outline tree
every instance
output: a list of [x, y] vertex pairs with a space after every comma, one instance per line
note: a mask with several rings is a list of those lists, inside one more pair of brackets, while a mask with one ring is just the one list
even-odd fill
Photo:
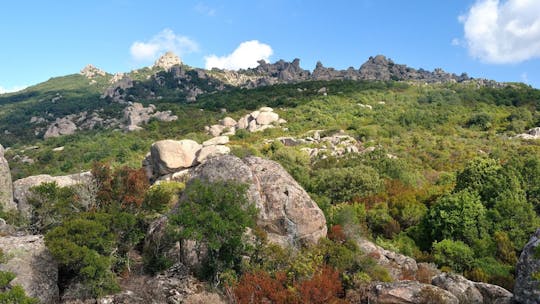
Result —
[[362, 197], [377, 193], [383, 186], [382, 182], [378, 174], [373, 168], [361, 165], [345, 168], [334, 168], [317, 170], [313, 181], [312, 192], [329, 197], [333, 203], [349, 202], [356, 198]]
[[193, 240], [206, 243], [208, 250], [208, 257], [201, 274], [204, 278], [213, 278], [221, 272], [227, 269], [239, 270], [241, 259], [241, 253], [246, 249], [242, 237], [247, 227], [253, 227], [255, 223], [256, 210], [254, 206], [247, 201], [246, 192], [248, 186], [230, 181], [223, 182], [207, 183], [200, 180], [194, 180], [185, 189], [182, 200], [179, 204], [177, 212], [170, 216], [169, 223], [170, 231], [178, 231], [174, 233], [178, 238], [185, 240]]
[[461, 272], [468, 270], [472, 267], [474, 259], [474, 253], [472, 249], [464, 243], [460, 241], [454, 241], [447, 239], [437, 242], [433, 243], [433, 253], [435, 261], [440, 267], [445, 266], [449, 267], [456, 271]]
[[431, 240], [436, 241], [447, 239], [459, 240], [471, 244], [477, 239], [481, 239], [487, 231], [486, 210], [480, 201], [479, 196], [474, 192], [470, 193], [467, 189], [456, 193], [448, 194], [438, 199], [434, 206], [428, 212], [422, 223], [423, 227], [426, 231], [430, 231]]

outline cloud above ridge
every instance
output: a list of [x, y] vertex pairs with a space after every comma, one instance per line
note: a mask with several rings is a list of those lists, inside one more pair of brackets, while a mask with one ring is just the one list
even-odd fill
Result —
[[173, 30], [166, 28], [154, 36], [146, 42], [136, 41], [130, 46], [130, 52], [133, 59], [137, 61], [149, 61], [157, 59], [161, 54], [167, 51], [171, 51], [181, 57], [182, 56], [189, 53], [197, 52], [199, 49], [198, 43], [186, 36], [175, 34]]
[[215, 68], [233, 70], [252, 68], [258, 65], [257, 61], [263, 60], [268, 62], [273, 51], [270, 45], [262, 43], [257, 40], [252, 40], [243, 42], [230, 54], [223, 56], [211, 55], [205, 57], [205, 68], [208, 69]]
[[476, 58], [486, 63], [503, 64], [519, 63], [531, 59], [540, 57], [540, 0], [509, 0], [505, 1], [493, 0], [477, 0], [467, 13], [459, 17], [459, 21], [463, 23], [465, 36], [463, 43], [472, 57]]

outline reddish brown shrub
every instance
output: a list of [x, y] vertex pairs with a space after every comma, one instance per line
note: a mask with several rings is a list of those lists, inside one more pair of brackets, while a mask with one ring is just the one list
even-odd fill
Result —
[[346, 240], [346, 236], [342, 226], [340, 225], [335, 225], [331, 227], [329, 232], [328, 234], [328, 238], [333, 241], [337, 243], [343, 244]]
[[303, 281], [297, 285], [297, 289], [300, 295], [301, 303], [311, 303], [315, 304], [334, 303], [344, 303], [339, 297], [344, 296], [341, 282], [338, 271], [328, 266], [325, 266], [319, 271], [309, 280]]

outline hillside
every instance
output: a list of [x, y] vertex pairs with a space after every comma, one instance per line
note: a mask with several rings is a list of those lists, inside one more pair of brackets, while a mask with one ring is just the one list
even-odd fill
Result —
[[[373, 57], [359, 67], [340, 71], [318, 64], [313, 72], [300, 68], [299, 61], [262, 63], [256, 68], [241, 71], [205, 70], [186, 66], [170, 52], [150, 67], [114, 76], [89, 66], [78, 74], [59, 77], [15, 93], [0, 95], [0, 137], [15, 185], [15, 196], [28, 192], [34, 182], [24, 178], [40, 174], [67, 175], [91, 170], [98, 182], [92, 206], [85, 205], [84, 197], [72, 183], [38, 186], [34, 197], [15, 205], [21, 213], [4, 211], [1, 217], [20, 230], [45, 235], [45, 244], [60, 262], [60, 295], [68, 298], [74, 294], [97, 297], [131, 287], [142, 274], [168, 282], [191, 271], [201, 280], [217, 288], [210, 291], [241, 299], [254, 294], [247, 283], [256, 282], [268, 287], [261, 299], [275, 294], [292, 299], [319, 289], [327, 291], [333, 300], [357, 303], [401, 287], [426, 295], [431, 290], [440, 303], [457, 303], [448, 282], [462, 279], [487, 299], [483, 283], [511, 298], [494, 284], [519, 293], [524, 281], [517, 269], [523, 268], [522, 250], [540, 225], [540, 135], [540, 91], [520, 83], [503, 83], [447, 73], [438, 69], [432, 72], [396, 64], [383, 56]], [[210, 252], [207, 269], [198, 261], [176, 263], [169, 237], [182, 242], [195, 240]], [[84, 256], [92, 271], [79, 277], [76, 258]], [[246, 227], [251, 228], [252, 246], [244, 246], [242, 235]], [[68, 251], [61, 250], [64, 238], [78, 244]], [[291, 199], [298, 203], [283, 206], [286, 216], [273, 209]], [[255, 197], [265, 197], [254, 203], [260, 213], [244, 206]], [[186, 153], [168, 159], [167, 153], [179, 148]], [[91, 244], [78, 243], [92, 235], [99, 241]], [[204, 147], [212, 149], [202, 158]], [[440, 271], [464, 275], [453, 277]], [[332, 285], [325, 277], [342, 284]], [[220, 181], [223, 176], [235, 183]], [[169, 222], [159, 222], [163, 214]], [[461, 304], [472, 298], [459, 298]]]

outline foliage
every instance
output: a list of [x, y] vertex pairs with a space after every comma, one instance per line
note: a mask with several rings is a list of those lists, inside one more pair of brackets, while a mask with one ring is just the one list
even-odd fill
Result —
[[311, 278], [296, 282], [289, 286], [287, 275], [281, 272], [276, 273], [274, 277], [265, 272], [247, 273], [242, 276], [234, 289], [234, 294], [238, 303], [263, 303], [268, 301], [274, 303], [346, 303], [339, 298], [342, 297], [343, 290], [339, 276], [339, 273], [330, 267], [326, 266], [317, 270]]
[[143, 209], [157, 212], [162, 213], [170, 209], [176, 202], [179, 195], [185, 187], [184, 183], [174, 182], [164, 182], [151, 186], [145, 194], [145, 197], [142, 206]]
[[[178, 210], [169, 217], [170, 231], [174, 231], [178, 238], [186, 240], [193, 240], [205, 243], [208, 248], [208, 257], [201, 274], [204, 278], [213, 278], [221, 272], [228, 269], [239, 269], [241, 261], [241, 255], [246, 249], [242, 237], [247, 227], [253, 227], [256, 213], [255, 207], [249, 204], [246, 197], [246, 185], [229, 182], [222, 182], [208, 183], [197, 180], [193, 180], [184, 191], [183, 198], [178, 206]], [[179, 231], [174, 227], [180, 227]]]
[[339, 168], [321, 169], [316, 171], [311, 188], [312, 192], [329, 197], [334, 203], [349, 202], [356, 198], [370, 195], [380, 191], [383, 185], [376, 171], [370, 167], [359, 165], [359, 166], [347, 168]]
[[439, 242], [435, 242], [433, 245], [433, 251], [435, 262], [440, 266], [447, 266], [451, 268], [456, 271], [461, 272], [468, 270], [472, 267], [474, 259], [474, 254], [471, 248], [461, 241], [454, 241], [446, 239]]
[[428, 212], [423, 223], [423, 227], [430, 233], [431, 239], [435, 241], [441, 241], [445, 239], [452, 239], [471, 244], [477, 239], [481, 239], [486, 234], [486, 211], [479, 198], [474, 192], [470, 193], [467, 189], [459, 192], [446, 195], [437, 200], [435, 204]]
[[31, 227], [35, 233], [43, 233], [59, 225], [67, 218], [71, 217], [74, 213], [83, 211], [81, 204], [78, 203], [74, 188], [68, 187], [60, 187], [54, 182], [52, 183], [43, 183], [30, 189], [30, 193], [28, 201], [32, 206]]

